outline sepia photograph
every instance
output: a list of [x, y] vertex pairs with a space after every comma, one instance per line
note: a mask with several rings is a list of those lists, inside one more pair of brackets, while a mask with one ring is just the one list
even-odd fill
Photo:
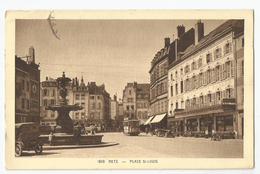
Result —
[[[229, 168], [253, 168], [253, 51], [252, 42], [253, 13], [249, 10], [243, 10], [242, 16], [238, 9], [228, 16], [224, 10], [221, 16], [218, 11], [192, 11], [182, 17], [175, 17], [186, 11], [49, 11], [7, 11], [6, 16], [6, 27], [11, 27], [6, 33], [6, 66], [6, 78], [6, 90], [11, 89], [6, 95], [6, 102], [11, 104], [5, 110], [11, 114], [6, 120], [8, 127], [6, 139], [6, 166], [11, 169], [48, 169], [48, 165], [30, 165], [25, 162], [39, 160], [47, 164], [53, 161], [62, 161], [52, 169], [127, 169], [131, 168], [142, 169], [160, 168], [165, 169], [188, 168], [192, 169]], [[80, 162], [75, 167], [70, 164], [63, 166], [72, 158]], [[89, 162], [88, 167], [79, 164]], [[25, 161], [24, 167], [17, 164]], [[211, 14], [207, 19], [204, 14]]]

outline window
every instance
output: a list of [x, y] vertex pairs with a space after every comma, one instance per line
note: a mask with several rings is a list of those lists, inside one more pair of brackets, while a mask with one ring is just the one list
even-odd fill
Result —
[[196, 88], [195, 87], [196, 81], [196, 76], [193, 76], [192, 79], [193, 79], [192, 82], [193, 80], [192, 89]]
[[51, 116], [53, 119], [55, 117], [54, 113], [52, 113]]
[[164, 74], [164, 65], [161, 65], [160, 68], [161, 68], [161, 72], [160, 76], [163, 76]]
[[198, 68], [202, 67], [202, 59], [201, 57], [198, 61]]
[[203, 96], [200, 96], [200, 106], [202, 107], [204, 104]]
[[75, 100], [79, 100], [80, 95], [78, 94], [76, 94]]
[[27, 82], [27, 91], [29, 91], [29, 82]]
[[221, 104], [221, 94], [222, 93], [218, 92], [216, 94], [216, 104]]
[[212, 102], [211, 98], [211, 94], [208, 94], [207, 102], [208, 101], [210, 104]]
[[189, 79], [186, 79], [186, 83], [185, 88], [186, 86], [186, 91], [190, 90], [189, 89]]
[[227, 76], [226, 74], [227, 78], [231, 76], [230, 71], [231, 67], [230, 69], [230, 61], [226, 62], [226, 72]]
[[234, 61], [232, 59], [230, 62], [230, 71], [231, 71], [230, 75], [233, 76], [234, 76]]
[[56, 104], [54, 103], [54, 99], [51, 100], [51, 105], [52, 105]]
[[157, 107], [158, 108], [157, 113], [160, 113], [160, 102], [158, 102]]
[[162, 81], [161, 86], [161, 93], [164, 93], [164, 85]]
[[100, 96], [97, 96], [97, 99], [100, 99]]
[[203, 80], [204, 78], [203, 82], [204, 80], [204, 85], [207, 85], [207, 71], [205, 71], [204, 73], [204, 77]]
[[180, 75], [183, 75], [183, 68], [181, 68], [180, 71]]
[[129, 95], [133, 94], [132, 93], [130, 89], [129, 91]]
[[207, 63], [211, 62], [212, 60], [212, 53], [208, 53], [206, 56], [206, 59]]
[[215, 69], [214, 67], [211, 71], [211, 81], [214, 82], [215, 82]]
[[221, 57], [222, 56], [221, 53], [221, 48], [219, 48], [215, 50], [214, 53], [214, 58], [216, 59]]
[[226, 97], [229, 98], [233, 98], [233, 93], [234, 89], [230, 88], [226, 90]]
[[194, 61], [193, 63], [192, 61], [191, 70], [193, 70], [197, 69], [196, 61]]
[[85, 94], [81, 94], [81, 100], [85, 100]]
[[167, 74], [167, 63], [168, 62], [164, 63], [164, 74]]
[[244, 38], [242, 38], [242, 47], [244, 47]]
[[173, 80], [173, 74], [171, 74], [171, 80]]
[[55, 89], [53, 89], [53, 93], [52, 91], [53, 96], [55, 96]]
[[95, 103], [92, 103], [92, 109], [95, 109]]
[[175, 93], [177, 96], [178, 92], [178, 84], [176, 82], [175, 87], [175, 91], [176, 89]]
[[47, 99], [44, 99], [44, 106], [47, 106]]
[[227, 74], [226, 73], [226, 64], [224, 64], [226, 63], [222, 64], [222, 79], [225, 79]]
[[219, 79], [219, 66], [216, 66], [215, 70], [216, 68], [215, 76], [215, 80], [218, 81]]
[[81, 103], [81, 105], [83, 108], [84, 110], [85, 107], [85, 103]]
[[25, 90], [25, 82], [26, 81], [22, 80], [22, 89]]
[[29, 109], [29, 100], [27, 98], [26, 103], [27, 109]]
[[178, 71], [176, 71], [175, 74], [175, 78], [179, 77], [178, 76]]
[[132, 104], [131, 109], [132, 110], [134, 110], [134, 106]]
[[227, 43], [224, 47], [224, 54], [227, 54], [232, 52], [232, 47], [231, 43]]
[[90, 96], [90, 99], [93, 99], [91, 100], [95, 99], [95, 96]]
[[181, 81], [181, 93], [183, 93], [183, 89], [184, 85], [183, 87], [183, 81]]
[[44, 89], [44, 96], [47, 96], [48, 94], [48, 90], [46, 89]]
[[203, 86], [204, 82], [203, 81], [203, 73], [200, 73], [199, 76], [199, 81], [200, 85], [198, 86]]
[[171, 84], [171, 96], [173, 96], [173, 86]]
[[244, 60], [242, 60], [241, 65], [241, 74], [243, 77], [244, 73]]
[[176, 109], [178, 109], [178, 102], [176, 102]]
[[211, 83], [211, 72], [210, 68], [207, 72], [207, 82], [210, 83]]
[[185, 74], [187, 74], [190, 70], [189, 65], [186, 65], [185, 68]]

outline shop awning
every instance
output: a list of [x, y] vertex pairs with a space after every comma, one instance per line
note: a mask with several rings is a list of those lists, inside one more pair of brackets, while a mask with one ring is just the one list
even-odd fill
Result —
[[148, 125], [152, 120], [155, 116], [151, 116], [144, 124], [144, 125]]
[[153, 123], [158, 123], [167, 115], [165, 114], [159, 114], [161, 115], [156, 115], [155, 118], [150, 122]]

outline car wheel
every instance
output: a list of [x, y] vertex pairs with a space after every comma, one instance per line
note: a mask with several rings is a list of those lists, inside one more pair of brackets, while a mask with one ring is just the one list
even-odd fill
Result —
[[38, 145], [35, 150], [36, 154], [41, 154], [43, 149], [42, 146], [43, 145]]
[[15, 147], [15, 156], [17, 157], [21, 156], [22, 152], [22, 148], [20, 144], [16, 144]]

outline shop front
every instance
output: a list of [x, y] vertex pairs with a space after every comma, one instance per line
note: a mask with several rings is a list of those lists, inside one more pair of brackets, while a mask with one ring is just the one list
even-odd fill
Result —
[[[235, 122], [234, 117], [235, 113], [234, 106], [234, 101], [231, 102], [233, 103], [229, 103], [227, 104], [223, 103], [220, 105], [214, 105], [205, 107], [201, 107], [196, 109], [187, 109], [179, 110], [174, 113], [175, 117], [175, 119], [183, 119], [182, 124], [181, 121], [176, 121], [176, 123], [172, 122], [170, 127], [174, 126], [176, 130], [176, 133], [179, 129], [180, 130], [184, 132], [183, 135], [186, 136], [204, 137], [208, 137], [212, 136], [212, 133], [220, 133], [224, 135], [228, 134], [229, 135], [233, 134], [235, 129], [234, 126]], [[175, 126], [176, 124], [182, 126], [184, 127], [182, 128], [176, 128]], [[226, 138], [233, 137], [231, 136], [226, 136]]]
[[158, 115], [155, 115], [151, 122], [150, 121], [151, 127], [153, 130], [158, 129], [166, 129], [167, 127], [167, 114], [162, 114]]

